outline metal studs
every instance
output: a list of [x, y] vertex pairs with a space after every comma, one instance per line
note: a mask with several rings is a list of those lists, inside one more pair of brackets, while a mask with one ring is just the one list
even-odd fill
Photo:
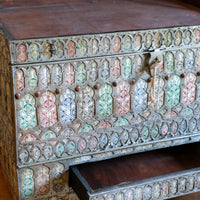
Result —
[[61, 93], [61, 89], [56, 89], [56, 94], [60, 94]]
[[167, 80], [169, 80], [170, 76], [168, 75], [166, 75], [165, 78]]
[[36, 92], [35, 95], [37, 97], [41, 96], [40, 95], [40, 92]]
[[75, 89], [76, 92], [79, 92], [80, 91], [80, 87], [78, 85]]
[[153, 78], [151, 77], [149, 78], [148, 79], [147, 81], [149, 82], [152, 82]]
[[99, 87], [99, 84], [97, 84], [93, 87], [96, 89], [99, 89], [100, 85]]
[[117, 82], [113, 82], [113, 86], [117, 87], [116, 86], [119, 84]]
[[182, 75], [181, 73], [181, 78], [185, 78], [186, 75], [183, 73]]
[[134, 78], [131, 82], [133, 85], [135, 84], [135, 80]]
[[200, 76], [200, 72], [197, 72], [197, 76]]
[[20, 99], [20, 94], [18, 92], [16, 95], [15, 93], [15, 98], [18, 99]]

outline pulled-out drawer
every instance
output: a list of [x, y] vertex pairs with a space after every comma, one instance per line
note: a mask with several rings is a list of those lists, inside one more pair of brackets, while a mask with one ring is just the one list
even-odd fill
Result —
[[200, 190], [200, 152], [199, 143], [189, 144], [171, 148], [142, 153], [98, 162], [84, 164], [70, 167], [70, 184], [73, 188], [81, 200], [144, 200], [167, 199], [173, 197], [182, 195]]

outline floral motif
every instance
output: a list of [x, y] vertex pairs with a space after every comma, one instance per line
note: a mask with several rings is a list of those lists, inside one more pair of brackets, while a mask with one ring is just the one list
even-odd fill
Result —
[[18, 46], [17, 59], [19, 62], [23, 62], [27, 61], [28, 58], [27, 49], [26, 45], [22, 44], [21, 44]]
[[37, 125], [36, 114], [35, 105], [35, 101], [32, 95], [28, 94], [21, 99], [20, 104], [21, 109], [19, 113], [19, 117], [20, 127], [25, 130], [29, 129], [27, 128], [32, 128], [36, 126]]
[[[65, 74], [65, 83], [68, 85], [72, 85], [70, 84], [74, 83], [75, 78], [75, 74], [73, 65], [71, 64], [67, 64]], [[80, 72], [81, 71], [77, 72], [80, 73]], [[81, 81], [80, 78], [79, 81]], [[80, 68], [79, 70], [81, 70]]]
[[179, 51], [178, 51], [176, 55], [175, 63], [176, 69], [176, 70], [180, 70], [184, 68], [184, 56], [183, 52]]
[[59, 115], [61, 119], [61, 120], [63, 123], [67, 123], [72, 122], [75, 118], [75, 103], [74, 98], [75, 100], [75, 95], [73, 91], [69, 89], [67, 89], [61, 94], [60, 99], [60, 101], [62, 105], [59, 106]]
[[168, 90], [166, 92], [166, 104], [171, 107], [172, 106], [174, 106], [178, 104], [179, 103], [180, 89], [180, 78], [178, 76], [174, 75], [168, 80]]
[[132, 46], [132, 42], [131, 37], [127, 36], [124, 38], [123, 46], [123, 50], [126, 51], [130, 51]]
[[124, 81], [120, 83], [117, 87], [117, 94], [118, 96], [116, 98], [116, 114], [125, 114], [129, 112], [130, 110], [130, 86], [128, 82]]
[[185, 87], [183, 88], [182, 97], [182, 102], [185, 104], [190, 104], [195, 100], [196, 88], [195, 81], [196, 83], [196, 76], [192, 73], [188, 73], [188, 74], [185, 79]]
[[41, 195], [47, 194], [49, 192], [50, 188], [50, 183], [49, 168], [45, 166], [43, 166], [39, 168], [36, 175], [36, 180], [37, 192]]
[[111, 95], [112, 93], [112, 87], [106, 83], [102, 85], [99, 90], [99, 94], [100, 98], [98, 104], [98, 114], [104, 117], [107, 117], [111, 115], [112, 114], [112, 110], [113, 100]]
[[37, 139], [34, 135], [29, 133], [30, 134], [25, 135], [23, 138], [22, 143], [27, 143], [32, 142], [37, 140]]
[[132, 62], [130, 58], [126, 58], [124, 64], [123, 68], [122, 69], [122, 73], [125, 78], [128, 78], [131, 74], [132, 66]]
[[21, 189], [22, 197], [25, 198], [29, 198], [33, 196], [34, 192], [34, 186], [33, 171], [32, 169], [26, 168], [28, 169], [24, 169], [21, 174]]
[[86, 67], [84, 63], [80, 63], [79, 67], [78, 65], [77, 78], [77, 82], [80, 83], [84, 83], [86, 80]]
[[113, 63], [112, 70], [112, 75], [114, 78], [118, 78], [120, 76], [121, 72], [120, 60], [117, 58], [116, 58]]
[[94, 93], [93, 89], [90, 87], [88, 86], [82, 90], [81, 91], [79, 95], [78, 110], [78, 116], [83, 120], [90, 119], [94, 117], [94, 98], [93, 100]]
[[52, 83], [55, 85], [60, 85], [62, 82], [62, 71], [60, 66], [56, 65], [54, 65], [52, 69], [52, 74], [51, 72], [52, 76]]
[[196, 29], [194, 32], [193, 38], [193, 42], [196, 44], [200, 42], [200, 30]]
[[177, 31], [175, 35], [175, 45], [178, 46], [182, 43], [182, 32], [181, 31]]
[[39, 83], [41, 87], [47, 87], [50, 83], [50, 74], [49, 70], [46, 66], [42, 66], [39, 73]]
[[98, 67], [97, 69], [98, 66], [96, 62], [94, 61], [93, 61], [89, 70], [88, 75], [88, 79], [92, 81], [96, 81], [98, 77]]
[[74, 42], [73, 41], [69, 41], [67, 45], [67, 53], [69, 57], [73, 57], [76, 53], [76, 46]]
[[39, 58], [39, 54], [40, 56], [39, 52], [39, 48], [37, 44], [31, 44], [30, 47], [30, 56], [32, 60], [38, 60]]
[[144, 80], [140, 79], [136, 82], [136, 83], [134, 87], [133, 105], [133, 109], [136, 111], [140, 111], [145, 109], [147, 105], [147, 94], [146, 90], [147, 88], [147, 84]]
[[156, 48], [157, 48], [161, 47], [162, 43], [162, 34], [158, 32], [159, 33], [156, 33], [154, 40], [154, 44]]
[[134, 39], [134, 48], [135, 50], [139, 50], [141, 48], [142, 44], [142, 39], [141, 35], [136, 35]]
[[186, 53], [185, 64], [185, 68], [188, 69], [192, 68], [194, 65], [194, 55], [193, 51], [189, 50], [188, 49]]
[[64, 190], [66, 180], [65, 180], [64, 176], [63, 172], [64, 174], [64, 169], [65, 169], [64, 165], [59, 163], [56, 163], [56, 164], [53, 169], [52, 171], [53, 171], [53, 189], [55, 192], [59, 192], [63, 191], [63, 188]]
[[107, 60], [104, 60], [103, 63], [103, 65], [101, 69], [100, 70], [100, 75], [102, 79], [105, 79], [109, 78], [110, 74], [109, 63]]
[[55, 97], [53, 93], [48, 91], [42, 94], [40, 101], [41, 106], [39, 110], [40, 122], [41, 126], [45, 127], [49, 127], [53, 125], [57, 122], [57, 111], [55, 103]]
[[55, 49], [55, 55], [60, 58], [64, 55], [64, 46], [62, 42], [59, 41], [54, 45]]
[[22, 91], [23, 90], [25, 86], [24, 73], [21, 69], [19, 70], [18, 70], [15, 72], [16, 86], [17, 91]]
[[99, 50], [99, 43], [97, 39], [93, 39], [92, 42], [92, 52], [93, 54], [97, 54]]
[[45, 59], [49, 59], [52, 55], [51, 48], [51, 44], [47, 42], [46, 42], [43, 47], [43, 54], [42, 54]]
[[170, 52], [168, 52], [165, 57], [164, 67], [166, 72], [168, 72], [168, 73], [173, 71], [174, 67], [174, 57], [172, 53]]
[[199, 68], [200, 68], [200, 51], [197, 52], [196, 61], [196, 67]]
[[122, 118], [118, 120], [115, 125], [118, 126], [125, 126], [129, 125], [129, 123], [126, 119]]
[[165, 38], [165, 44], [167, 47], [171, 46], [172, 42], [172, 33], [170, 31], [166, 33]]
[[98, 128], [99, 129], [111, 128], [111, 124], [109, 122], [105, 121], [101, 123]]
[[36, 70], [32, 68], [30, 68], [28, 72], [28, 85], [30, 89], [35, 89], [37, 86], [37, 77]]
[[184, 38], [184, 42], [187, 46], [191, 41], [191, 37], [192, 33], [188, 30], [185, 32]]
[[149, 32], [146, 36], [145, 42], [145, 46], [146, 48], [150, 48], [152, 44], [152, 41], [153, 37]]
[[108, 53], [110, 49], [110, 40], [109, 39], [105, 37], [102, 42], [102, 47], [103, 53]]
[[115, 36], [114, 42], [113, 51], [116, 52], [120, 51], [121, 47], [121, 39], [117, 36], [116, 38]]
[[140, 74], [142, 70], [143, 60], [141, 56], [135, 56], [134, 59], [134, 66], [133, 67], [135, 75]]
[[86, 40], [82, 39], [78, 41], [78, 51], [81, 56], [85, 56], [87, 52], [87, 44]]

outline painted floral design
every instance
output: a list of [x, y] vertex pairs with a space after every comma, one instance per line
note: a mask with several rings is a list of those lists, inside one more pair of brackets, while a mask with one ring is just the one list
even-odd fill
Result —
[[38, 60], [39, 58], [39, 54], [40, 56], [39, 52], [39, 48], [37, 44], [31, 44], [30, 47], [30, 53], [29, 53], [32, 60]]
[[84, 63], [80, 63], [78, 67], [77, 76], [77, 82], [80, 83], [84, 83], [86, 80], [86, 67]]
[[93, 39], [92, 42], [92, 52], [94, 55], [98, 53], [99, 49], [99, 43], [97, 39]]
[[121, 73], [121, 68], [120, 61], [118, 58], [114, 60], [112, 68], [112, 75], [114, 78], [118, 78], [119, 77]]
[[161, 47], [162, 43], [162, 34], [158, 32], [159, 33], [156, 33], [154, 40], [154, 44], [156, 48], [157, 48]]
[[196, 83], [196, 76], [192, 73], [188, 73], [186, 77], [185, 78], [185, 87], [183, 88], [182, 95], [182, 102], [185, 104], [190, 104], [195, 100], [196, 88], [195, 81]]
[[54, 125], [57, 121], [57, 111], [55, 103], [55, 97], [53, 93], [49, 91], [48, 91], [44, 93], [43, 93], [40, 99], [40, 102], [41, 106], [39, 110], [39, 112], [40, 122], [41, 126], [45, 127], [49, 127]]
[[125, 114], [129, 112], [130, 110], [130, 86], [128, 82], [124, 81], [120, 83], [117, 87], [117, 94], [118, 96], [116, 98], [116, 103], [115, 107], [116, 111], [116, 114]]
[[41, 87], [47, 87], [50, 83], [50, 73], [48, 67], [44, 66], [42, 66], [39, 73], [39, 83]]
[[78, 41], [78, 51], [81, 56], [85, 56], [87, 52], [87, 44], [86, 40], [82, 39]]
[[[71, 64], [67, 64], [65, 74], [65, 83], [68, 85], [72, 85], [70, 84], [74, 83], [75, 78], [75, 74], [73, 65]], [[84, 69], [79, 69], [79, 72], [77, 73], [82, 73], [80, 71]], [[79, 80], [80, 81], [81, 81], [80, 77]]]
[[144, 80], [140, 79], [136, 82], [136, 83], [134, 87], [133, 105], [133, 109], [136, 111], [140, 111], [145, 109], [147, 105], [147, 94], [146, 90], [147, 88], [147, 84]]
[[28, 94], [27, 93], [20, 101], [20, 105], [21, 109], [19, 113], [19, 119], [20, 127], [25, 130], [30, 129], [28, 128], [33, 128], [37, 125], [36, 114], [35, 104], [35, 100], [32, 95]]
[[179, 51], [178, 51], [176, 55], [175, 64], [175, 66], [176, 70], [180, 70], [184, 68], [184, 56], [183, 52]]
[[82, 120], [91, 119], [94, 117], [94, 98], [93, 100], [94, 93], [93, 89], [90, 87], [88, 86], [82, 90], [81, 91], [79, 95], [78, 108], [78, 115]]
[[191, 40], [191, 36], [192, 34], [189, 30], [185, 32], [184, 38], [184, 42], [186, 45], [190, 44]]
[[165, 57], [164, 67], [166, 72], [169, 73], [173, 71], [174, 69], [174, 57], [172, 53], [170, 52], [168, 52]]
[[26, 168], [28, 169], [24, 169], [21, 174], [21, 193], [23, 198], [31, 198], [33, 196], [34, 192], [34, 186], [33, 171], [32, 169]]
[[99, 129], [111, 128], [112, 127], [110, 123], [106, 121], [105, 121], [101, 123], [98, 128]]
[[89, 70], [88, 75], [88, 79], [92, 81], [96, 81], [98, 77], [98, 66], [96, 62], [94, 61], [93, 61]]
[[40, 167], [39, 168], [36, 175], [36, 182], [37, 192], [41, 195], [47, 194], [49, 192], [50, 188], [50, 180], [49, 171], [50, 171], [48, 167], [44, 166]]
[[196, 67], [199, 68], [200, 68], [200, 51], [197, 52], [196, 61]]
[[185, 68], [187, 69], [191, 69], [194, 65], [194, 55], [193, 51], [189, 50], [187, 50], [185, 60]]
[[102, 42], [102, 47], [103, 53], [108, 53], [110, 49], [110, 40], [108, 38], [104, 38]]
[[65, 168], [63, 164], [57, 163], [56, 163], [52, 171], [53, 171], [53, 189], [55, 192], [59, 192], [63, 191], [64, 188], [66, 183], [64, 172]]
[[120, 51], [121, 47], [121, 39], [117, 36], [116, 38], [115, 36], [114, 42], [113, 51], [116, 52]]
[[28, 85], [30, 89], [35, 89], [37, 86], [37, 74], [35, 69], [31, 68], [30, 68], [28, 72]]
[[112, 93], [112, 87], [106, 83], [102, 85], [99, 90], [99, 96], [100, 98], [98, 104], [98, 113], [100, 116], [107, 117], [111, 115], [113, 110], [112, 105], [113, 107], [113, 100], [111, 95]]
[[52, 69], [52, 74], [51, 72], [52, 78], [52, 84], [56, 85], [57, 86], [61, 84], [62, 82], [62, 70], [60, 66], [56, 65], [54, 65]]
[[168, 81], [168, 88], [166, 92], [166, 104], [171, 107], [177, 105], [179, 103], [180, 89], [180, 78], [178, 76], [174, 75], [173, 76], [172, 75]]
[[165, 38], [165, 44], [167, 47], [171, 46], [172, 42], [172, 33], [170, 31], [166, 33]]
[[126, 36], [124, 39], [123, 46], [123, 50], [126, 51], [130, 51], [132, 46], [132, 41], [130, 36]]
[[67, 53], [69, 57], [73, 57], [76, 53], [76, 46], [74, 42], [73, 41], [69, 41], [67, 45]]
[[55, 49], [55, 55], [60, 58], [64, 55], [64, 46], [62, 42], [59, 41], [54, 45]]
[[104, 60], [103, 63], [103, 65], [101, 69], [100, 70], [100, 75], [102, 79], [105, 79], [109, 78], [110, 74], [109, 63], [107, 60]]
[[25, 85], [24, 72], [20, 69], [21, 70], [17, 70], [15, 73], [16, 87], [17, 91], [22, 91], [24, 89]]
[[61, 94], [60, 99], [61, 105], [59, 107], [59, 111], [58, 111], [60, 118], [63, 123], [68, 123], [72, 122], [75, 118], [75, 111], [76, 113], [75, 106], [75, 95], [73, 91], [69, 89], [67, 89]]
[[200, 30], [196, 29], [194, 32], [193, 38], [193, 42], [196, 44], [200, 42]]
[[27, 61], [28, 58], [27, 49], [26, 45], [22, 44], [19, 45], [17, 51], [18, 49], [17, 54], [17, 59], [19, 62], [23, 62]]
[[175, 45], [178, 46], [182, 43], [182, 32], [181, 31], [177, 31], [175, 35]]
[[124, 62], [124, 66], [122, 68], [122, 73], [125, 78], [128, 78], [131, 74], [132, 66], [132, 62], [130, 58], [126, 58]]
[[152, 45], [152, 41], [153, 37], [149, 32], [146, 36], [145, 45], [146, 48], [150, 48]]
[[45, 59], [49, 59], [52, 55], [51, 48], [51, 44], [47, 42], [46, 42], [43, 47], [43, 53], [42, 54]]
[[141, 47], [142, 43], [142, 39], [141, 35], [136, 35], [134, 39], [134, 48], [135, 50], [139, 50]]

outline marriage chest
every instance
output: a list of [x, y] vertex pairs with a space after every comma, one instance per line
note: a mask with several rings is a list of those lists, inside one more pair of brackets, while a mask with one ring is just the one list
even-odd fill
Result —
[[14, 199], [18, 200], [40, 200], [144, 200], [167, 199], [200, 190], [200, 162], [199, 158], [200, 124], [200, 5], [197, 1], [166, 0], [162, 1], [154, 0], [120, 0], [46, 1], [0, 1], [0, 142], [1, 164]]

